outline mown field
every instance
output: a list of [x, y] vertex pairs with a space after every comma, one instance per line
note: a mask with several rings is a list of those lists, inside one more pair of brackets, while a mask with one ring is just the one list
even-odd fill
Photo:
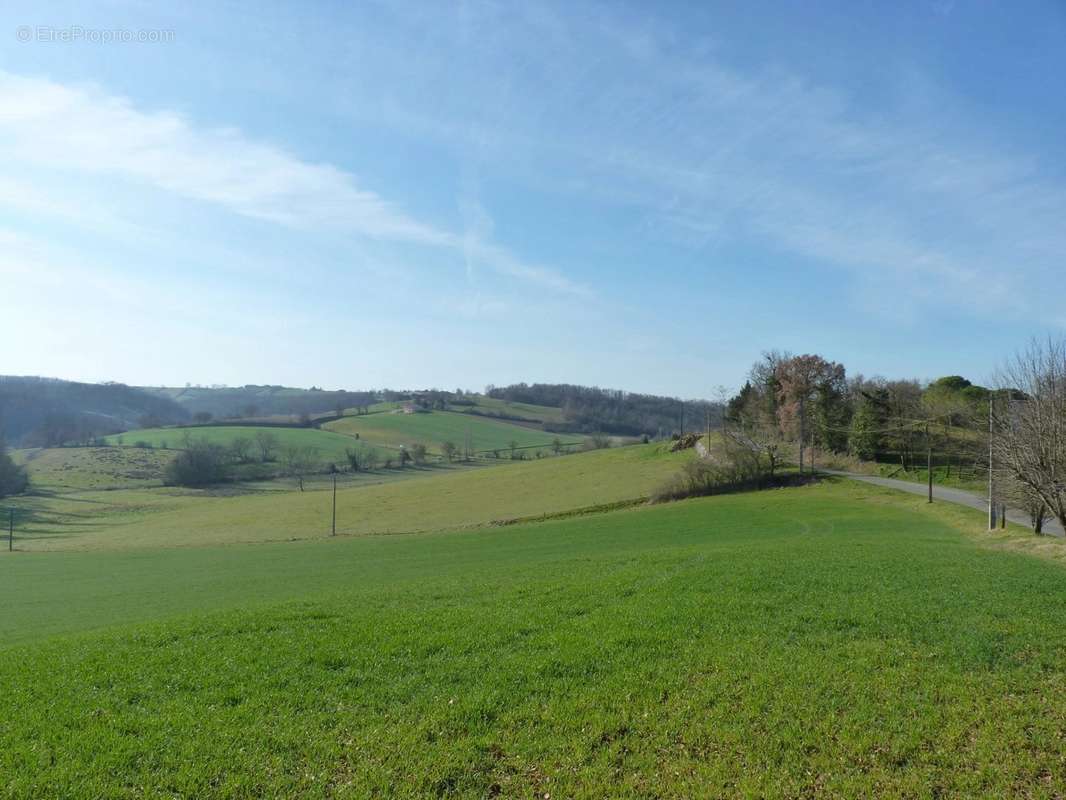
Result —
[[0, 554], [0, 604], [0, 785], [5, 796], [208, 797], [737, 797], [1057, 797], [1066, 792], [1066, 576], [1060, 563], [1019, 552], [1033, 537], [1011, 532], [987, 538], [979, 514], [843, 482], [700, 500], [503, 528], [440, 534], [344, 538], [238, 547], [88, 553]]
[[[664, 446], [652, 444], [474, 468], [431, 467], [356, 476], [357, 484], [349, 489], [350, 476], [343, 477], [337, 498], [338, 531], [347, 534], [374, 534], [446, 530], [571, 511], [643, 498], [676, 471], [688, 455], [668, 453]], [[19, 509], [18, 546], [23, 551], [200, 545], [314, 538], [330, 532], [332, 501], [328, 483], [319, 482], [307, 491], [223, 487], [211, 490], [161, 489], [73, 493], [57, 496], [15, 498], [11, 504]]]
[[324, 430], [352, 436], [358, 434], [360, 439], [376, 445], [396, 447], [416, 443], [424, 443], [431, 453], [439, 453], [442, 442], [450, 441], [462, 450], [468, 432], [471, 439], [473, 450], [479, 452], [499, 450], [501, 455], [508, 455], [512, 441], [520, 448], [542, 447], [547, 453], [556, 437], [563, 443], [578, 445], [584, 437], [552, 433], [516, 424], [475, 415], [453, 412], [435, 411], [425, 413], [380, 413], [347, 417], [324, 424]]
[[293, 428], [246, 426], [194, 426], [179, 428], [158, 428], [140, 429], [105, 437], [109, 444], [131, 447], [142, 441], [153, 448], [170, 449], [182, 449], [187, 436], [197, 441], [205, 440], [228, 448], [236, 438], [250, 439], [252, 456], [258, 456], [255, 439], [257, 432], [271, 433], [277, 441], [276, 457], [280, 459], [285, 449], [291, 447], [313, 447], [321, 460], [344, 464], [346, 449], [358, 449], [359, 443], [348, 436], [333, 432], [311, 428]]

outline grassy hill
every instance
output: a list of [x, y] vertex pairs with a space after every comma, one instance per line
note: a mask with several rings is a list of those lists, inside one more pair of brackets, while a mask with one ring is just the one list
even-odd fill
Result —
[[0, 375], [0, 434], [12, 445], [30, 447], [48, 447], [75, 442], [84, 442], [109, 433], [133, 427], [146, 419], [156, 420], [152, 424], [180, 423], [190, 419], [187, 411], [170, 399], [121, 384], [89, 384], [37, 377]]
[[279, 453], [289, 447], [312, 447], [316, 449], [321, 460], [344, 463], [346, 449], [357, 449], [359, 443], [352, 438], [338, 433], [310, 428], [294, 428], [247, 426], [191, 426], [193, 427], [140, 429], [107, 437], [107, 443], [129, 447], [142, 442], [154, 448], [171, 449], [182, 449], [186, 435], [198, 441], [202, 440], [228, 447], [236, 438], [241, 437], [254, 441], [256, 434], [262, 431], [272, 434], [277, 440]]
[[473, 402], [472, 406], [464, 407], [459, 405], [452, 407], [454, 411], [488, 415], [498, 415], [504, 418], [514, 418], [534, 422], [562, 423], [565, 419], [562, 409], [557, 407], [509, 401], [484, 395], [475, 395], [467, 394], [464, 399]]
[[384, 446], [397, 446], [419, 442], [424, 443], [431, 452], [439, 453], [441, 442], [450, 441], [462, 448], [468, 431], [471, 438], [473, 450], [477, 452], [499, 450], [502, 454], [509, 449], [511, 442], [516, 442], [519, 448], [550, 447], [554, 439], [559, 438], [562, 442], [577, 445], [584, 437], [560, 435], [520, 425], [479, 416], [448, 411], [432, 411], [420, 413], [379, 413], [347, 417], [324, 424], [322, 429], [352, 436], [358, 434], [363, 441]]
[[[659, 444], [606, 450], [478, 468], [432, 468], [392, 471], [410, 479], [367, 485], [374, 476], [365, 476], [362, 485], [337, 491], [338, 532], [357, 535], [457, 529], [619, 503], [644, 497], [675, 472], [687, 455], [669, 453]], [[87, 492], [56, 497], [18, 497], [11, 504], [20, 509], [19, 548], [25, 551], [198, 545], [317, 538], [330, 531], [332, 499], [325, 483], [320, 491], [252, 491], [241, 488], [208, 490], [159, 489], [134, 491]]]
[[25, 465], [29, 474], [33, 492], [64, 492], [97, 489], [134, 488], [161, 486], [164, 469], [174, 456], [172, 452], [123, 447], [79, 447], [75, 448], [51, 448], [17, 451], [17, 460]]
[[0, 781], [7, 796], [361, 797], [378, 795], [479, 797], [908, 796], [1060, 796], [1065, 792], [1066, 670], [1066, 574], [1060, 564], [1005, 550], [1016, 534], [986, 538], [979, 515], [848, 483], [715, 498], [500, 529], [437, 535], [349, 538], [256, 546], [129, 552], [0, 555], [1, 647]]

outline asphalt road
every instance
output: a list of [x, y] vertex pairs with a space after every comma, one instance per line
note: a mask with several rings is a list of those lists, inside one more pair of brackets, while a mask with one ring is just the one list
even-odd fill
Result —
[[[821, 472], [923, 496], [927, 495], [927, 485], [895, 479], [825, 469]], [[933, 492], [934, 502], [941, 501], [970, 507], [988, 513], [987, 497], [963, 490], [934, 485]], [[1006, 516], [1008, 520], [1028, 528], [1032, 526], [1027, 514], [1008, 508]], [[1061, 537], [1065, 536], [1062, 527], [1055, 519], [1044, 522], [1043, 533]]]

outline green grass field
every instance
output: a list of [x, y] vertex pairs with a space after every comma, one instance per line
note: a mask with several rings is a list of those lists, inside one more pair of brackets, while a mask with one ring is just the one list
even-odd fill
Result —
[[[376, 474], [359, 476], [359, 486], [338, 490], [338, 530], [343, 533], [368, 534], [446, 530], [578, 510], [643, 498], [675, 472], [688, 455], [667, 453], [662, 445], [645, 445], [475, 468], [433, 467], [384, 473], [409, 478], [382, 483]], [[23, 551], [173, 546], [258, 542], [319, 537], [330, 529], [331, 499], [327, 483], [307, 492], [245, 489], [188, 490], [167, 488], [149, 490], [72, 493], [58, 497], [23, 497], [11, 501], [20, 510], [18, 547]]]
[[[482, 395], [467, 395], [467, 399], [472, 400], [475, 404], [474, 408], [478, 411], [488, 414], [501, 414], [511, 417], [516, 417], [535, 422], [553, 422], [558, 423], [564, 421], [564, 416], [562, 408], [532, 404], [511, 402]], [[461, 406], [456, 410], [462, 410]]]
[[214, 444], [229, 446], [238, 436], [253, 441], [252, 449], [255, 454], [254, 438], [258, 432], [263, 431], [273, 434], [278, 443], [278, 459], [287, 447], [312, 447], [316, 449], [321, 460], [344, 463], [346, 448], [358, 449], [358, 443], [349, 436], [334, 432], [309, 428], [296, 428], [241, 426], [195, 426], [183, 428], [163, 428], [141, 429], [106, 437], [108, 443], [130, 447], [139, 442], [145, 442], [154, 448], [182, 449], [186, 434], [196, 440], [206, 440]]
[[579, 444], [583, 437], [556, 434], [507, 422], [474, 415], [451, 412], [434, 411], [426, 413], [381, 413], [347, 417], [325, 424], [322, 429], [352, 436], [359, 434], [361, 439], [376, 445], [395, 447], [423, 442], [431, 452], [439, 453], [442, 441], [451, 441], [461, 449], [468, 431], [471, 437], [473, 450], [480, 452], [498, 449], [504, 456], [513, 440], [521, 448], [542, 447], [547, 451], [556, 437], [565, 443]]
[[1060, 797], [1066, 790], [1066, 575], [1061, 564], [1010, 549], [1033, 538], [1012, 532], [986, 539], [979, 514], [845, 482], [728, 496], [506, 528], [445, 534], [347, 538], [254, 546], [98, 553], [2, 554], [0, 590], [0, 786], [7, 797], [493, 797], [545, 797]]
[[80, 447], [76, 448], [51, 448], [17, 451], [17, 460], [26, 466], [35, 492], [66, 492], [82, 490], [124, 488], [138, 488], [162, 485], [163, 471], [175, 454], [163, 451], [120, 447]]

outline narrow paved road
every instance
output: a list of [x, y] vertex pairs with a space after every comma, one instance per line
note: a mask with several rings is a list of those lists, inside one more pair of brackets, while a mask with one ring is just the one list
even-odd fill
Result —
[[[927, 495], [927, 485], [901, 480], [828, 469], [821, 470], [821, 472], [923, 496]], [[987, 513], [987, 497], [963, 490], [938, 486], [933, 487], [934, 502], [942, 501], [970, 507]], [[1007, 515], [1008, 520], [1028, 528], [1032, 526], [1027, 514], [1008, 508]], [[1043, 533], [1061, 537], [1065, 535], [1063, 529], [1056, 520], [1050, 520], [1044, 523]]]

